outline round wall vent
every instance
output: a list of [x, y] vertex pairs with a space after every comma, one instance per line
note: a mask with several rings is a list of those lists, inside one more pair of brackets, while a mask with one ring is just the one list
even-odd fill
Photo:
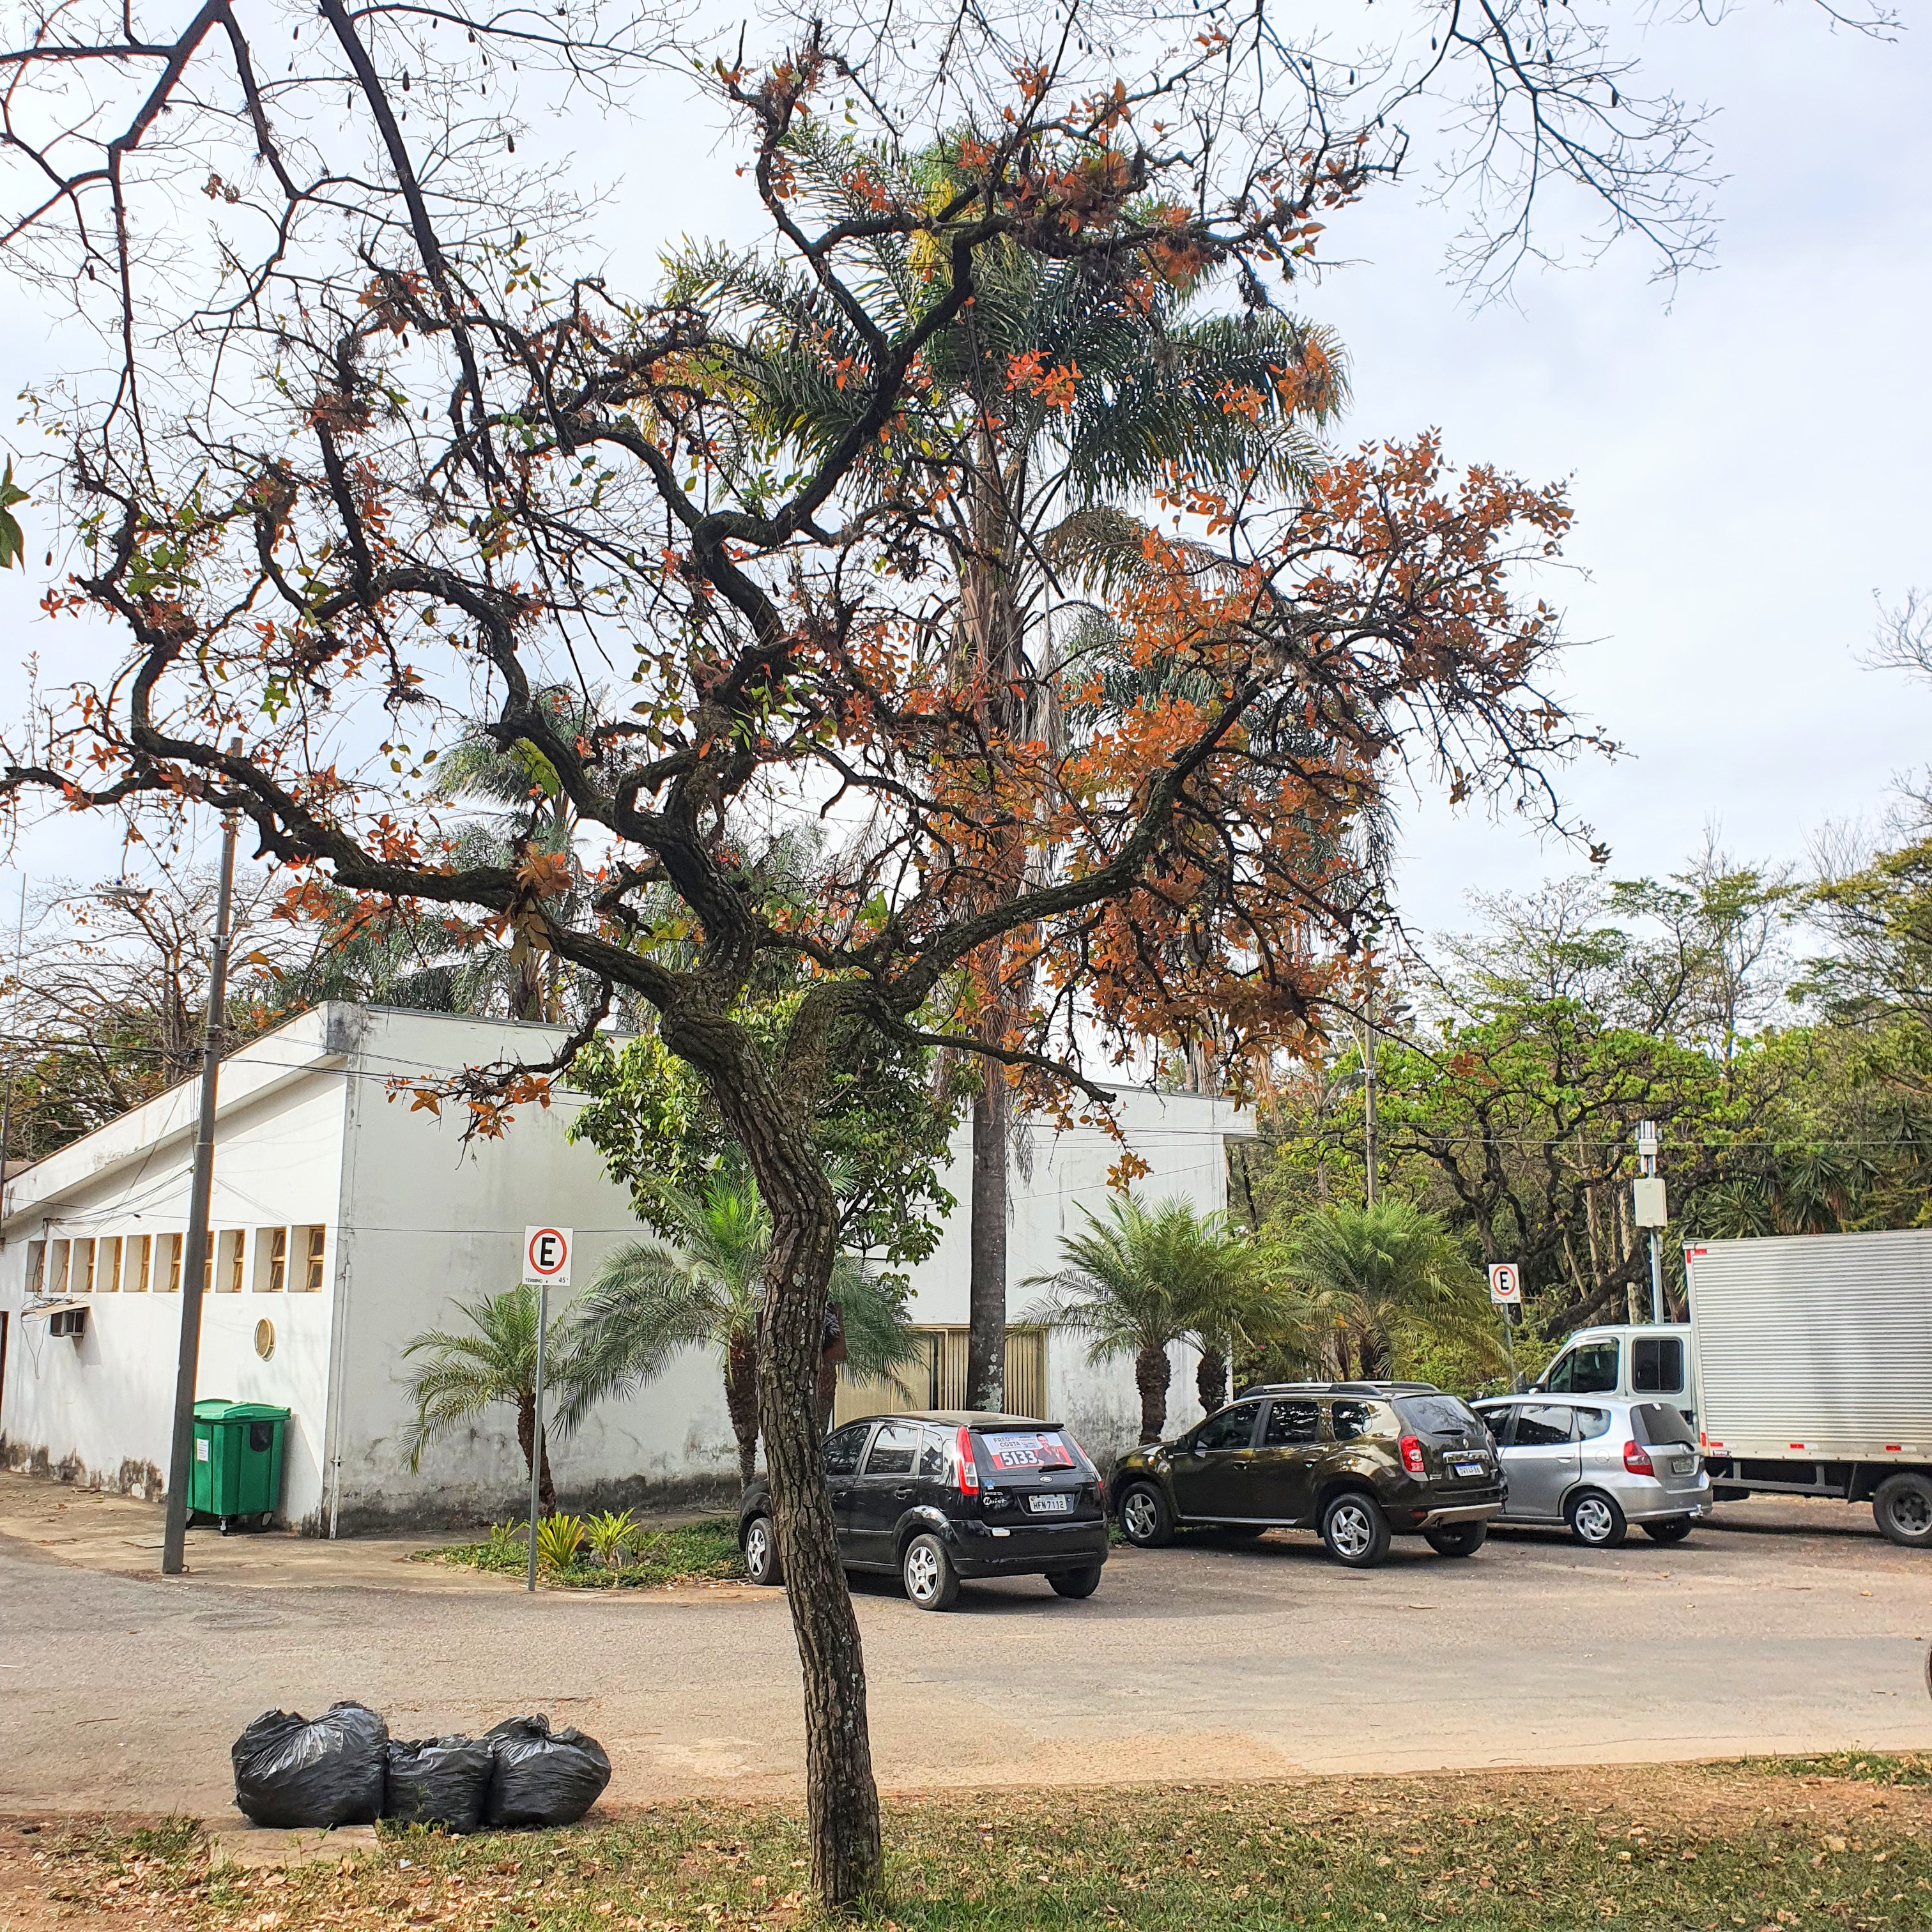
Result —
[[270, 1320], [263, 1318], [256, 1323], [254, 1333], [254, 1347], [259, 1357], [264, 1360], [270, 1360], [274, 1351], [275, 1339], [274, 1326]]

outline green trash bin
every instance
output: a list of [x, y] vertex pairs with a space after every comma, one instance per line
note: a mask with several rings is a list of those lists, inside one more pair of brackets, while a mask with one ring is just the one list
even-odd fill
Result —
[[280, 1502], [285, 1432], [290, 1412], [284, 1407], [206, 1398], [195, 1403], [194, 1412], [194, 1451], [189, 1499], [189, 1521], [200, 1516], [217, 1520], [224, 1535], [238, 1522], [268, 1528]]

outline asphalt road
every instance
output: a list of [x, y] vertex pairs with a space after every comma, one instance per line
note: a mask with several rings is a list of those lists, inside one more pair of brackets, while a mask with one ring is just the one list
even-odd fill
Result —
[[[1473, 1561], [1443, 1559], [1406, 1538], [1381, 1570], [1350, 1573], [1327, 1562], [1310, 1536], [1118, 1554], [1094, 1599], [1067, 1603], [1031, 1580], [970, 1586], [950, 1615], [921, 1613], [882, 1581], [856, 1586], [868, 1660], [874, 1755], [887, 1788], [1202, 1779], [1507, 1765], [1650, 1761], [1846, 1747], [1932, 1748], [1926, 1639], [1932, 1635], [1932, 1556], [1898, 1552], [1870, 1532], [1868, 1512], [1753, 1502], [1672, 1550], [1634, 1537], [1622, 1552], [1586, 1552], [1552, 1535], [1498, 1534]], [[382, 1709], [398, 1736], [479, 1728], [517, 1711], [540, 1709], [602, 1738], [616, 1766], [610, 1802], [794, 1790], [801, 1753], [796, 1660], [782, 1594], [733, 1586], [617, 1595], [259, 1586], [100, 1574], [0, 1538], [0, 1810], [226, 1811], [229, 1743], [247, 1720], [271, 1706], [310, 1711], [350, 1696]]]

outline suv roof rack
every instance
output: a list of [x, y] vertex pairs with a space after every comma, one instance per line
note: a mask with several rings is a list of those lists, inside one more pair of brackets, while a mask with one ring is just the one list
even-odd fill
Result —
[[1252, 1384], [1239, 1391], [1238, 1399], [1275, 1394], [1360, 1394], [1387, 1396], [1400, 1394], [1442, 1393], [1438, 1385], [1421, 1382], [1388, 1380], [1351, 1380], [1348, 1381], [1306, 1381]]

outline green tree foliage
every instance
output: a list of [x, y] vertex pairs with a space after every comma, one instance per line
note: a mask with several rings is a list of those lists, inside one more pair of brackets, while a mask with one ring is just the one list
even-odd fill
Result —
[[1180, 1197], [1170, 1197], [1150, 1208], [1130, 1194], [1110, 1200], [1103, 1214], [1083, 1210], [1084, 1226], [1063, 1238], [1060, 1269], [1030, 1277], [1027, 1285], [1048, 1292], [1020, 1318], [1085, 1338], [1092, 1364], [1132, 1355], [1142, 1405], [1142, 1441], [1158, 1441], [1165, 1427], [1172, 1368], [1168, 1351], [1175, 1342], [1192, 1341], [1207, 1352], [1238, 1345], [1274, 1326], [1278, 1304], [1267, 1280], [1264, 1259], [1256, 1243], [1224, 1214], [1202, 1214]]
[[[405, 1345], [404, 1356], [426, 1358], [408, 1384], [418, 1412], [406, 1449], [410, 1468], [416, 1470], [430, 1442], [499, 1403], [512, 1406], [516, 1412], [518, 1438], [527, 1472], [541, 1455], [540, 1497], [545, 1511], [555, 1511], [556, 1495], [548, 1451], [549, 1425], [539, 1445], [536, 1424], [535, 1387], [539, 1300], [537, 1289], [527, 1285], [457, 1306], [469, 1324], [467, 1330], [424, 1331]], [[590, 1404], [578, 1397], [580, 1370], [567, 1313], [553, 1315], [544, 1342], [547, 1408], [553, 1391], [556, 1400], [551, 1416], [566, 1434], [580, 1421]]]
[[[744, 1483], [754, 1474], [759, 1426], [756, 1337], [772, 1231], [772, 1219], [740, 1157], [728, 1158], [692, 1190], [660, 1181], [646, 1188], [653, 1203], [649, 1217], [669, 1238], [627, 1243], [604, 1258], [578, 1308], [573, 1358], [574, 1378], [566, 1419], [574, 1424], [598, 1399], [633, 1390], [658, 1376], [674, 1354], [686, 1346], [714, 1349], [718, 1354]], [[919, 1352], [897, 1284], [871, 1276], [848, 1254], [836, 1264], [830, 1289], [854, 1372], [887, 1376], [909, 1364]]]

